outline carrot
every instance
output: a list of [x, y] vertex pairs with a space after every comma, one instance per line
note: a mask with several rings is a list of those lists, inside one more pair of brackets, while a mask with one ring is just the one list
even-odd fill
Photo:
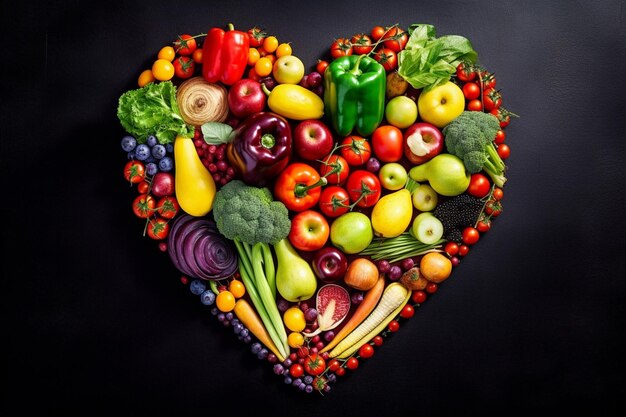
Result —
[[233, 311], [237, 317], [248, 330], [263, 344], [276, 355], [280, 362], [284, 361], [285, 357], [277, 348], [256, 311], [252, 307], [245, 299], [240, 298], [236, 303]]
[[329, 353], [329, 357], [338, 357], [343, 358], [348, 356], [357, 349], [385, 327], [395, 316], [409, 299], [411, 291], [399, 282], [395, 282], [388, 285], [384, 291], [379, 303], [376, 307], [359, 326], [355, 329]]
[[355, 310], [351, 318], [345, 324], [332, 340], [332, 341], [323, 348], [320, 352], [321, 353], [328, 351], [336, 346], [340, 342], [366, 318], [371, 312], [373, 310], [380, 299], [385, 285], [385, 280], [384, 275], [380, 274], [376, 283], [365, 295], [362, 301]]

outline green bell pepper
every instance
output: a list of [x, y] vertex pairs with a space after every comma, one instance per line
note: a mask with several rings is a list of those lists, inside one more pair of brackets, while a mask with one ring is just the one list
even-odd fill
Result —
[[375, 60], [365, 55], [352, 55], [338, 58], [331, 62], [324, 74], [324, 98], [325, 114], [332, 119], [332, 124], [336, 132], [341, 136], [348, 136], [355, 130], [362, 136], [368, 136], [376, 129], [383, 120], [385, 107], [386, 72], [383, 66]]

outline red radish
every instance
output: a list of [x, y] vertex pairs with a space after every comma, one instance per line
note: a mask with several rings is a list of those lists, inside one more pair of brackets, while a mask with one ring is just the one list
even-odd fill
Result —
[[317, 323], [318, 327], [314, 332], [305, 334], [306, 337], [311, 337], [321, 332], [333, 329], [343, 322], [349, 313], [351, 304], [350, 300], [350, 296], [347, 290], [340, 285], [331, 283], [323, 286], [318, 290], [316, 298], [316, 309], [318, 313]]

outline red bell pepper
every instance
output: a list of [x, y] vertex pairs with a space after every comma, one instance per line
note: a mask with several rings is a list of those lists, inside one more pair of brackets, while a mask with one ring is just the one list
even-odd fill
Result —
[[278, 177], [275, 183], [274, 194], [278, 200], [282, 202], [288, 209], [297, 212], [303, 211], [313, 207], [319, 200], [321, 192], [321, 187], [327, 184], [326, 177], [320, 177], [319, 173], [314, 168], [307, 164], [299, 162], [295, 162], [287, 166], [287, 167]]
[[203, 48], [203, 62], [202, 73], [205, 80], [211, 83], [221, 82], [226, 85], [231, 85], [242, 78], [247, 66], [249, 47], [249, 37], [247, 32], [235, 30], [232, 24], [228, 24], [229, 30], [226, 31], [221, 28], [213, 28], [209, 30], [204, 41]]

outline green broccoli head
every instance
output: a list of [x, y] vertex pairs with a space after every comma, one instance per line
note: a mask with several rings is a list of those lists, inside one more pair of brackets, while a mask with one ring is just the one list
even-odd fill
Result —
[[221, 188], [216, 194], [213, 205], [213, 215], [218, 229], [226, 238], [252, 244], [260, 242], [273, 244], [286, 237], [289, 233], [291, 225], [287, 208], [280, 201], [274, 201], [270, 189], [249, 186], [239, 180], [232, 180]]

